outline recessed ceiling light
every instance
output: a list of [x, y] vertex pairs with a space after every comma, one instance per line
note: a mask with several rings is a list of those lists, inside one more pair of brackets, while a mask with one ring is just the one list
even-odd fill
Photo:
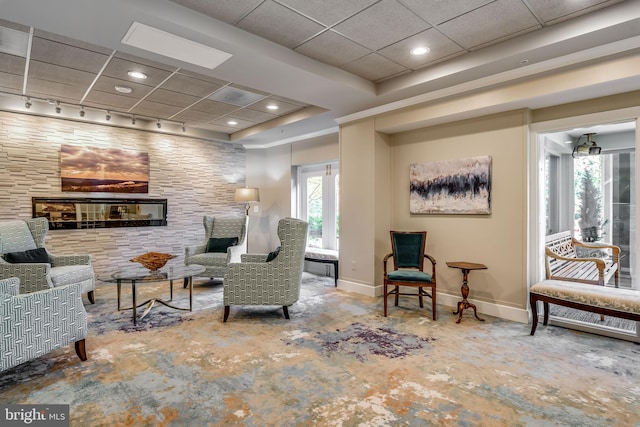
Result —
[[431, 50], [427, 47], [421, 46], [420, 47], [416, 47], [410, 50], [411, 55], [417, 56], [422, 55], [423, 55], [429, 52]]
[[132, 92], [132, 88], [131, 87], [115, 85], [114, 88], [117, 92], [128, 94]]
[[227, 121], [227, 124], [230, 125], [237, 125], [238, 123], [238, 122], [234, 120], [231, 120]]
[[270, 110], [275, 110], [279, 109], [279, 106], [274, 104], [270, 104], [265, 107]]
[[526, 65], [529, 61], [528, 59], [523, 59], [519, 61], [519, 64], [522, 65]]
[[148, 76], [144, 73], [139, 71], [128, 71], [129, 72], [127, 74], [131, 77], [139, 79], [146, 79], [147, 77]]

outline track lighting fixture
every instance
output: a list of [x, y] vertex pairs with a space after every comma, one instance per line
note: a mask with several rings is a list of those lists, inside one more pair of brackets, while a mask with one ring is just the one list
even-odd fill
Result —
[[[70, 118], [77, 110], [79, 117], [87, 120], [100, 122], [99, 115], [101, 111], [105, 114], [102, 123], [109, 122], [116, 124], [121, 124], [122, 120], [126, 120], [127, 115], [131, 117], [131, 125], [137, 125], [137, 119], [136, 115], [129, 112], [115, 110], [117, 115], [113, 118], [112, 111], [89, 105], [85, 109], [84, 105], [68, 102], [64, 102], [65, 107], [71, 108], [63, 114], [62, 111], [63, 102], [50, 98], [42, 98], [31, 96], [6, 93], [0, 90], [0, 96], [11, 96], [15, 98], [13, 108], [20, 111], [25, 112], [25, 109], [32, 109], [34, 99], [39, 113], [43, 112], [38, 108], [47, 104], [52, 106], [53, 111], [62, 118]], [[149, 129], [151, 124], [155, 120], [157, 129], [164, 133], [179, 132], [179, 128], [183, 133], [187, 133], [186, 123], [153, 117], [147, 116], [138, 116], [143, 118], [142, 128]], [[44, 112], [45, 115], [55, 116], [51, 114]], [[24, 105], [24, 110], [21, 106]], [[87, 110], [89, 114], [87, 117]]]

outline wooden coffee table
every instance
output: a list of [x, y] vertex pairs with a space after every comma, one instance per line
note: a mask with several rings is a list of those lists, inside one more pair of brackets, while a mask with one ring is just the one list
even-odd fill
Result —
[[[118, 311], [132, 309], [133, 313], [132, 317], [134, 326], [137, 324], [137, 308], [144, 305], [147, 306], [140, 318], [141, 319], [147, 315], [156, 302], [177, 310], [185, 310], [192, 311], [192, 299], [193, 277], [205, 271], [205, 267], [200, 265], [193, 264], [185, 266], [168, 266], [161, 269], [156, 272], [152, 272], [141, 267], [116, 269], [108, 273], [104, 276], [99, 276], [98, 279], [105, 282], [117, 283], [117, 307]], [[159, 298], [153, 298], [141, 303], [137, 304], [137, 284], [155, 283], [169, 281], [170, 287], [170, 296], [169, 301], [173, 300], [173, 284], [174, 280], [184, 280], [188, 280], [189, 296], [189, 307], [179, 307]], [[132, 306], [121, 308], [121, 287], [123, 281], [131, 282], [132, 290]]]

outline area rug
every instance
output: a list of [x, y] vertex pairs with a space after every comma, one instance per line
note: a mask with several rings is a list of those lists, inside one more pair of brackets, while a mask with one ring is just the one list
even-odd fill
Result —
[[[633, 343], [541, 324], [535, 336], [529, 336], [529, 325], [483, 316], [487, 321], [479, 322], [467, 311], [458, 325], [452, 307], [438, 306], [438, 320], [432, 322], [430, 308], [419, 309], [416, 298], [401, 298], [399, 307], [390, 306], [388, 318], [382, 317], [382, 300], [335, 289], [332, 278], [304, 275], [300, 300], [289, 308], [291, 320], [284, 319], [281, 307], [233, 307], [229, 321], [222, 323], [222, 284], [196, 279], [193, 312], [178, 311], [159, 305], [134, 327], [130, 311], [117, 311], [115, 285], [98, 284], [95, 305], [86, 304], [89, 316], [88, 361], [81, 362], [69, 346], [0, 374], [0, 401], [5, 403], [70, 404], [71, 426], [554, 426], [640, 426], [640, 346]], [[168, 296], [168, 283], [142, 285], [142, 296]], [[173, 303], [188, 305], [188, 292], [176, 285]], [[123, 294], [123, 301], [129, 302], [130, 293]]]

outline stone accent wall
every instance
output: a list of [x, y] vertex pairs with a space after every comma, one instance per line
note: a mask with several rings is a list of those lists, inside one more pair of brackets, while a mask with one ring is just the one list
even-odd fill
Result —
[[202, 243], [204, 239], [203, 215], [244, 216], [244, 206], [233, 201], [235, 189], [244, 185], [246, 157], [244, 148], [237, 145], [158, 133], [12, 113], [0, 112], [0, 220], [31, 217], [31, 197], [129, 197], [125, 194], [61, 192], [60, 171], [60, 146], [64, 144], [148, 152], [150, 161], [149, 194], [129, 195], [138, 198], [168, 198], [168, 227], [137, 227], [60, 230], [49, 230], [45, 244], [52, 253], [61, 254], [90, 253], [97, 275], [105, 274], [111, 266], [134, 266], [127, 260], [151, 250], [174, 254], [179, 258], [170, 260], [169, 264], [180, 265], [184, 261], [184, 246]]

